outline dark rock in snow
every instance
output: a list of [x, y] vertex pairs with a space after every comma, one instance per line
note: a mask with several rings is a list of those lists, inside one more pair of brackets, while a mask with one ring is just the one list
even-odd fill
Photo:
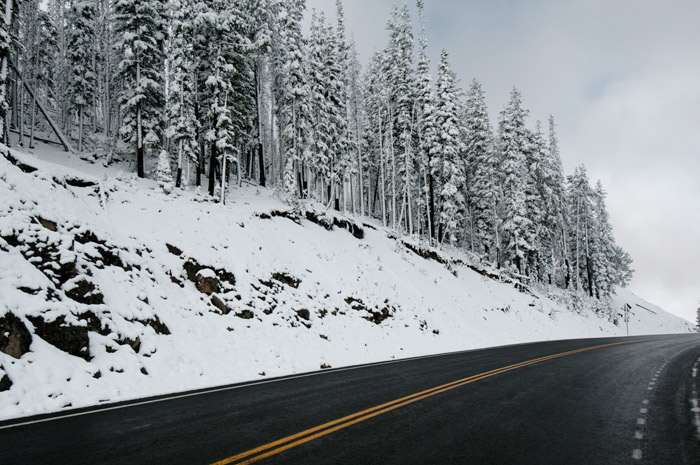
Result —
[[110, 335], [112, 331], [109, 326], [103, 325], [101, 320], [94, 312], [88, 311], [78, 316], [79, 319], [86, 322], [88, 331], [95, 332], [104, 336]]
[[131, 347], [135, 353], [139, 353], [140, 347], [141, 342], [139, 337], [134, 338], [136, 339], [125, 338], [119, 339], [117, 342], [121, 345], [127, 345]]
[[57, 223], [53, 221], [42, 218], [41, 217], [37, 217], [37, 219], [42, 226], [47, 229], [51, 231], [56, 232], [57, 230]]
[[168, 243], [165, 244], [169, 252], [170, 253], [177, 256], [181, 256], [183, 252], [178, 248]]
[[19, 358], [24, 354], [28, 352], [32, 341], [32, 336], [24, 323], [16, 316], [13, 313], [9, 312], [0, 318], [0, 351], [15, 358]]
[[197, 272], [196, 279], [196, 286], [199, 291], [205, 294], [210, 295], [214, 293], [219, 291], [219, 280], [214, 271], [208, 268], [205, 268]]
[[214, 295], [211, 297], [211, 301], [214, 306], [220, 310], [223, 315], [229, 314], [231, 310], [218, 296]]
[[305, 309], [299, 309], [301, 310], [296, 310], [296, 314], [301, 318], [305, 320], [309, 320], [310, 318], [310, 314], [309, 310]]
[[93, 283], [84, 278], [81, 278], [70, 284], [68, 288], [65, 291], [66, 296], [80, 303], [88, 305], [100, 305], [104, 303], [104, 296]]
[[244, 310], [236, 314], [237, 317], [244, 319], [250, 319], [254, 318], [254, 313], [250, 310]]
[[157, 334], [164, 335], [170, 335], [171, 333], [168, 327], [162, 322], [160, 320], [158, 316], [155, 316], [155, 318], [145, 320], [145, 325], [150, 326]]
[[[281, 283], [293, 288], [297, 289], [302, 281], [286, 273], [282, 272], [276, 272], [272, 274], [272, 279], [273, 279]], [[270, 287], [272, 286], [267, 286]]]
[[12, 382], [8, 375], [4, 372], [4, 368], [0, 367], [0, 374], [3, 374], [0, 378], [0, 392], [6, 391], [10, 389], [13, 383]]
[[28, 318], [34, 326], [36, 335], [37, 335], [50, 344], [71, 355], [90, 361], [88, 329], [87, 326], [74, 326], [66, 323], [63, 315], [52, 321], [48, 322], [44, 320], [42, 316], [29, 316]]

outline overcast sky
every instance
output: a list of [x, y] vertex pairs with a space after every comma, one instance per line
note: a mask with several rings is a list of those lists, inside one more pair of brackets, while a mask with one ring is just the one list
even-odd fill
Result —
[[[475, 76], [483, 85], [494, 124], [514, 84], [522, 91], [525, 106], [530, 110], [529, 126], [553, 113], [557, 122], [563, 162], [567, 175], [584, 162], [593, 184], [599, 178], [608, 192], [608, 204], [617, 242], [633, 256], [636, 273], [630, 287], [634, 292], [673, 313], [695, 322], [695, 311], [700, 305], [700, 94], [700, 0], [522, 0], [425, 0], [429, 47], [434, 73], [441, 49], [446, 47], [453, 67], [464, 88]], [[374, 50], [385, 47], [387, 40], [385, 25], [393, 0], [344, 0], [348, 34], [353, 34], [363, 65]], [[308, 0], [307, 7], [325, 10], [328, 17], [335, 19], [335, 0]], [[410, 1], [416, 29], [415, 0]]]

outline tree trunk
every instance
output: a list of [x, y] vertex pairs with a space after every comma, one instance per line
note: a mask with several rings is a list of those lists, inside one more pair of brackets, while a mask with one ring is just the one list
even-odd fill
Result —
[[259, 181], [261, 186], [264, 187], [266, 186], [266, 178], [265, 174], [264, 163], [263, 144], [260, 142], [257, 147], [258, 148], [259, 168]]
[[211, 146], [211, 151], [209, 165], [209, 183], [208, 187], [210, 196], [214, 196], [215, 191], [216, 171], [216, 165], [217, 161], [216, 160], [217, 152], [216, 143], [212, 141]]
[[78, 150], [81, 154], [83, 151], [83, 141], [84, 119], [84, 107], [82, 104], [79, 108], [79, 133], [78, 146]]

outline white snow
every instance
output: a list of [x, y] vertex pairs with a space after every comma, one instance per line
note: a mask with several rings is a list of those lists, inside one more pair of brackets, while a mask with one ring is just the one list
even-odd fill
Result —
[[[388, 231], [367, 218], [351, 220], [365, 225], [363, 240], [336, 226], [331, 232], [303, 217], [297, 222], [269, 213], [290, 210], [269, 190], [250, 186], [230, 189], [225, 207], [195, 189], [164, 194], [155, 181], [139, 179], [116, 168], [87, 163], [74, 156], [40, 143], [33, 155], [10, 151], [15, 158], [39, 169], [27, 174], [0, 156], [0, 236], [51, 244], [57, 260], [65, 265], [77, 259], [104, 297], [104, 304], [81, 304], [65, 296], [78, 277], [56, 290], [50, 279], [14, 246], [0, 238], [0, 316], [12, 311], [34, 333], [34, 327], [27, 317], [42, 315], [46, 322], [62, 317], [68, 325], [86, 326], [81, 316], [90, 310], [108, 331], [89, 331], [90, 361], [63, 352], [34, 334], [29, 352], [17, 359], [0, 352], [0, 367], [13, 382], [11, 389], [0, 393], [0, 419], [225, 384], [334, 367], [436, 353], [537, 340], [626, 335], [621, 309], [617, 325], [588, 307], [574, 312], [563, 291], [535, 288], [532, 295], [517, 291], [511, 283], [494, 281], [469, 269], [470, 258], [458, 251], [440, 253], [465, 262], [448, 266], [413, 253]], [[621, 288], [614, 300], [614, 309], [630, 303], [629, 335], [693, 331], [693, 326]], [[221, 269], [235, 275], [235, 285], [224, 284], [216, 296], [232, 310], [225, 315], [188, 279], [183, 265], [190, 257], [203, 266], [198, 277], [215, 277]], [[98, 242], [75, 242], [75, 236], [89, 231], [106, 244], [125, 267], [105, 265]], [[73, 178], [92, 181], [96, 186], [76, 187], [63, 181]], [[168, 327], [170, 335], [158, 334], [152, 323], [156, 318]], [[392, 314], [379, 324], [367, 320], [384, 310]], [[38, 217], [58, 224], [55, 232], [39, 224]], [[168, 251], [166, 242], [182, 251], [182, 257]], [[282, 282], [285, 276], [297, 281], [297, 287]], [[310, 205], [317, 213], [325, 211], [321, 205]]]

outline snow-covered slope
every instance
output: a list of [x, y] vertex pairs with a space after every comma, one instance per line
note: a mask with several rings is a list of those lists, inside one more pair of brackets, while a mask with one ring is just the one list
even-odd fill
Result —
[[[575, 311], [561, 292], [538, 290], [518, 291], [512, 283], [493, 278], [494, 270], [473, 270], [466, 255], [431, 251], [411, 239], [399, 238], [369, 220], [325, 215], [321, 206], [307, 206], [308, 212], [293, 212], [267, 189], [248, 187], [232, 189], [225, 207], [194, 191], [165, 195], [153, 182], [87, 163], [59, 151], [44, 150], [40, 158], [0, 148], [0, 419], [93, 404], [344, 365], [525, 341], [627, 334], [622, 316], [598, 314], [588, 307]], [[631, 306], [629, 334], [692, 332], [692, 325], [621, 289], [612, 307]]]

